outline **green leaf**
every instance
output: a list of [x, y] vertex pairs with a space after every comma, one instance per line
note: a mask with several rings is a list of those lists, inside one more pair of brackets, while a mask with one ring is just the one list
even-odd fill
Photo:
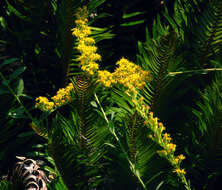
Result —
[[96, 102], [95, 101], [91, 101], [90, 103], [93, 107], [97, 108], [98, 107]]
[[0, 95], [6, 94], [10, 94], [10, 92], [6, 89], [0, 88]]
[[2, 83], [2, 85], [8, 86], [9, 84], [9, 80], [3, 80]]
[[164, 181], [161, 181], [158, 186], [157, 186], [155, 190], [159, 190], [160, 188], [164, 183]]
[[20, 79], [18, 83], [17, 90], [17, 96], [21, 96], [23, 92], [24, 88], [24, 83], [23, 79]]
[[115, 134], [115, 127], [113, 122], [111, 120], [108, 125], [109, 125], [109, 129], [112, 134]]
[[144, 12], [132, 12], [134, 13], [125, 14], [121, 17], [124, 19], [129, 18], [139, 15], [144, 14]]
[[7, 26], [5, 19], [2, 17], [0, 17], [0, 24], [5, 31]]
[[8, 116], [10, 116], [12, 118], [27, 118], [24, 112], [24, 108], [23, 107], [19, 107], [15, 109], [11, 109], [8, 114]]
[[146, 21], [144, 20], [140, 20], [138, 21], [133, 21], [124, 23], [119, 26], [132, 26], [144, 23]]
[[27, 21], [31, 22], [29, 21], [31, 21], [30, 17], [27, 17], [20, 12], [14, 7], [9, 3], [9, 0], [6, 0], [6, 2], [8, 6], [9, 11], [12, 13], [13, 13], [21, 19]]
[[104, 3], [106, 0], [93, 0], [89, 3], [88, 10], [89, 14], [94, 11], [97, 7]]
[[27, 137], [31, 137], [36, 134], [34, 133], [36, 132], [31, 131], [27, 132], [25, 132], [18, 135], [19, 138]]
[[6, 65], [13, 63], [19, 59], [16, 58], [12, 58], [5, 60], [1, 65], [0, 63], [0, 68], [1, 68]]
[[10, 81], [16, 78], [25, 71], [26, 67], [25, 66], [21, 66], [23, 67], [20, 67], [11, 74], [9, 78]]
[[8, 181], [3, 180], [1, 181], [0, 182], [0, 189], [3, 190], [12, 190], [11, 183]]

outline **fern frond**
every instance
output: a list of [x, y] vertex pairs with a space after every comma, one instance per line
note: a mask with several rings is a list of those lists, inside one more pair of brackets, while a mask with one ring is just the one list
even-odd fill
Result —
[[[221, 167], [222, 159], [221, 161], [222, 149], [222, 142], [221, 138], [222, 130], [221, 131], [222, 121], [221, 117], [222, 113], [222, 96], [221, 92], [222, 84], [221, 86], [222, 75], [218, 72], [215, 77], [215, 79], [204, 91], [200, 93], [201, 95], [201, 100], [197, 102], [197, 108], [193, 109], [194, 119], [198, 121], [192, 124], [196, 126], [193, 132], [193, 138], [195, 146], [198, 150], [197, 155], [199, 155], [197, 160], [195, 162], [196, 167], [192, 169], [192, 175], [200, 175], [203, 170], [206, 174], [203, 176], [206, 181], [206, 184], [210, 185], [209, 181], [208, 176], [212, 175], [211, 181], [216, 179], [221, 173]], [[200, 181], [194, 176], [193, 183], [197, 183], [195, 185], [199, 186]]]
[[52, 129], [51, 134], [49, 138], [48, 148], [49, 152], [53, 159], [60, 174], [61, 175], [64, 182], [70, 190], [71, 189], [72, 189], [76, 183], [75, 178], [75, 172], [73, 172], [75, 167], [76, 157], [78, 153], [78, 148], [77, 143], [78, 139], [76, 139], [77, 135], [75, 135], [75, 131], [71, 121], [64, 120], [66, 119], [60, 115], [54, 120]]
[[78, 104], [79, 123], [79, 127], [81, 139], [81, 147], [84, 149], [86, 145], [86, 140], [87, 126], [92, 124], [91, 121], [93, 120], [91, 112], [91, 107], [89, 104], [91, 97], [92, 99], [93, 91], [94, 87], [93, 82], [91, 78], [85, 75], [80, 75], [73, 78], [74, 89], [77, 96]]
[[200, 60], [202, 64], [209, 64], [206, 62], [210, 59], [214, 58], [218, 53], [219, 52], [222, 45], [222, 1], [218, 0], [210, 2], [208, 6], [208, 7], [204, 9], [204, 10], [201, 14], [197, 24], [198, 24], [198, 31], [196, 34], [197, 39], [200, 41], [200, 44], [202, 56]]
[[175, 10], [180, 10], [181, 14], [175, 14], [174, 17], [175, 22], [173, 24], [173, 18], [170, 18], [167, 12], [165, 15], [174, 28], [176, 24], [180, 30], [182, 35], [183, 32], [184, 46], [183, 52], [184, 51], [186, 55], [187, 65], [202, 68], [206, 68], [212, 65], [212, 60], [215, 60], [219, 53], [221, 48], [222, 42], [222, 2], [219, 0], [206, 1], [208, 0], [195, 1], [191, 0], [187, 1], [181, 0], [176, 4]]
[[46, 125], [41, 126], [41, 127], [36, 125], [33, 121], [31, 124], [30, 122], [30, 127], [34, 130], [36, 134], [46, 139], [48, 139], [48, 129], [44, 126]]
[[[151, 189], [157, 186], [158, 182], [163, 179], [166, 175], [164, 167], [167, 168], [168, 163], [164, 162], [163, 161], [163, 165], [157, 164], [152, 164], [155, 162], [160, 162], [160, 158], [156, 157], [157, 145], [151, 141], [148, 137], [150, 131], [146, 128], [144, 124], [144, 120], [135, 110], [132, 104], [131, 100], [124, 92], [124, 91], [117, 88], [113, 90], [112, 98], [114, 102], [119, 106], [119, 110], [117, 110], [113, 121], [115, 124], [117, 132], [116, 132], [124, 146], [131, 161], [134, 165], [139, 174], [144, 182], [146, 182], [147, 187], [152, 187]], [[117, 116], [120, 115], [120, 117]]]
[[156, 36], [157, 40], [151, 39], [147, 32], [147, 39], [144, 44], [140, 43], [138, 45], [139, 54], [138, 56], [138, 60], [142, 65], [145, 69], [150, 70], [152, 75], [153, 79], [150, 83], [147, 83], [143, 91], [143, 94], [146, 99], [147, 105], [151, 106], [151, 110], [155, 113], [157, 112], [161, 97], [166, 91], [167, 87], [172, 82], [172, 78], [168, 77], [167, 75], [170, 70], [173, 70], [180, 66], [181, 60], [178, 56], [176, 60], [175, 50], [178, 42], [177, 35], [175, 32], [170, 32], [165, 35], [161, 34], [162, 29], [156, 29], [160, 36]]

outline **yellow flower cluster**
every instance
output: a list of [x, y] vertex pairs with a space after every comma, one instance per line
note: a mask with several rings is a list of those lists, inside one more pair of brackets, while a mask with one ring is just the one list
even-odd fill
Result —
[[64, 104], [69, 102], [71, 99], [71, 91], [72, 91], [74, 87], [72, 83], [69, 83], [66, 87], [58, 90], [56, 94], [56, 95], [51, 98], [54, 102], [57, 107], [60, 106], [64, 105]]
[[153, 133], [152, 139], [160, 145], [163, 149], [156, 152], [162, 157], [165, 157], [171, 164], [174, 168], [173, 172], [177, 173], [179, 176], [182, 175], [182, 180], [184, 180], [184, 176], [186, 173], [184, 169], [180, 169], [180, 167], [181, 161], [185, 159], [185, 156], [181, 154], [177, 156], [174, 155], [174, 154], [176, 150], [176, 144], [174, 144], [172, 143], [172, 139], [168, 133], [164, 133], [162, 132], [166, 129], [165, 128], [162, 123], [159, 123], [157, 118], [153, 118], [153, 114], [154, 113], [150, 112], [149, 117], [150, 122], [148, 122], [148, 124], [151, 129]]
[[148, 77], [149, 71], [145, 71], [139, 66], [131, 62], [124, 58], [122, 58], [115, 64], [119, 67], [115, 70], [114, 75], [115, 80], [117, 81], [124, 86], [130, 89], [130, 88], [134, 87], [140, 89], [142, 89], [145, 85], [145, 80], [149, 78]]
[[186, 158], [185, 157], [185, 156], [181, 154], [177, 156], [174, 161], [175, 161], [175, 165], [179, 163]]
[[110, 72], [106, 70], [102, 71], [100, 71], [102, 70], [98, 71], [98, 79], [97, 81], [102, 83], [105, 87], [110, 87], [112, 83], [113, 84], [117, 82], [114, 80], [113, 73], [110, 73]]
[[36, 107], [43, 111], [47, 112], [51, 112], [60, 106], [61, 106], [67, 103], [71, 100], [71, 91], [72, 91], [74, 87], [72, 83], [69, 83], [67, 87], [58, 90], [56, 94], [56, 95], [51, 98], [54, 101], [49, 101], [49, 99], [45, 97], [39, 96], [41, 97], [36, 98], [36, 102], [35, 107]]
[[120, 59], [117, 63], [118, 67], [115, 72], [111, 73], [105, 70], [103, 71], [99, 70], [99, 65], [95, 62], [101, 60], [101, 56], [97, 53], [96, 54], [97, 48], [95, 45], [95, 40], [91, 37], [89, 37], [91, 33], [90, 27], [87, 25], [88, 21], [87, 16], [88, 14], [86, 6], [77, 10], [75, 22], [76, 27], [72, 29], [72, 35], [76, 37], [78, 41], [77, 49], [80, 53], [76, 60], [80, 63], [81, 69], [91, 75], [98, 74], [98, 82], [102, 83], [104, 86], [109, 87], [113, 84], [117, 83], [121, 84], [130, 90], [135, 90], [136, 88], [140, 89], [144, 87], [145, 81], [151, 79], [149, 72], [142, 70], [142, 68], [138, 66], [124, 58]]
[[101, 60], [101, 56], [97, 53], [96, 54], [97, 48], [95, 45], [95, 40], [91, 37], [88, 36], [92, 33], [91, 32], [90, 27], [87, 25], [88, 21], [87, 17], [88, 13], [87, 9], [88, 8], [84, 7], [77, 10], [76, 16], [77, 20], [75, 20], [76, 27], [72, 29], [72, 35], [76, 37], [77, 37], [78, 43], [77, 49], [80, 53], [80, 55], [76, 60], [81, 63], [80, 64], [82, 70], [87, 72], [88, 74], [92, 75], [99, 69], [99, 65], [95, 62]]
[[39, 96], [41, 97], [36, 98], [36, 102], [35, 106], [38, 108], [39, 108], [43, 111], [47, 111], [51, 112], [49, 111], [53, 110], [54, 106], [54, 102], [49, 101], [46, 97], [45, 97]]
[[140, 66], [136, 65], [133, 63], [124, 58], [122, 58], [115, 64], [118, 65], [118, 66], [114, 72], [112, 73], [109, 72], [105, 70], [103, 71], [98, 71], [98, 82], [101, 82], [104, 86], [109, 87], [113, 84], [117, 83], [122, 84], [122, 85], [130, 90], [135, 89], [135, 88], [142, 89], [143, 88], [145, 84], [145, 80], [150, 79], [151, 79], [150, 75], [148, 71], [144, 71]]

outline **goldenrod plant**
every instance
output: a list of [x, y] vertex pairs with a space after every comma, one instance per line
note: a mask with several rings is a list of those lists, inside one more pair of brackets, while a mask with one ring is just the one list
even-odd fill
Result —
[[[101, 56], [96, 53], [95, 41], [89, 35], [91, 34], [90, 29], [87, 24], [87, 8], [85, 7], [79, 9], [76, 15], [77, 19], [76, 22], [76, 28], [72, 29], [72, 33], [77, 39], [77, 50], [81, 53], [76, 60], [80, 62], [80, 66], [84, 73], [80, 76], [75, 78], [73, 81], [74, 89], [78, 86], [76, 92], [78, 97], [78, 91], [86, 91], [83, 93], [96, 93], [92, 91], [88, 91], [91, 85], [89, 80], [95, 79], [95, 83], [102, 84], [106, 87], [112, 87], [119, 84], [126, 88], [126, 94], [130, 97], [133, 104], [133, 109], [135, 109], [135, 114], [137, 114], [144, 120], [144, 124], [151, 130], [153, 134], [151, 139], [162, 147], [164, 149], [156, 152], [160, 155], [166, 158], [173, 167], [175, 172], [181, 179], [187, 189], [191, 189], [187, 181], [185, 175], [186, 173], [184, 169], [180, 169], [180, 163], [185, 158], [182, 154], [176, 157], [174, 153], [176, 149], [176, 145], [171, 142], [171, 139], [167, 133], [161, 134], [165, 130], [162, 124], [158, 124], [157, 118], [154, 119], [147, 106], [142, 102], [143, 96], [138, 100], [137, 96], [140, 96], [137, 91], [143, 89], [146, 83], [151, 81], [152, 77], [149, 71], [145, 71], [139, 66], [129, 61], [125, 58], [121, 58], [116, 64], [118, 66], [113, 73], [105, 70], [99, 70], [99, 65], [94, 61], [101, 60]], [[88, 127], [86, 119], [89, 120], [89, 116], [86, 116], [86, 112], [89, 108], [86, 104], [90, 99], [87, 101], [84, 94], [80, 94], [77, 99], [80, 103], [79, 104], [78, 117], [79, 121], [77, 121], [79, 126], [79, 139], [80, 146], [83, 152], [88, 151], [84, 154], [89, 155], [90, 153], [89, 146], [96, 150], [90, 154], [100, 153], [90, 142], [90, 137], [96, 135], [98, 129], [92, 132], [92, 127]], [[134, 157], [128, 155], [126, 148], [123, 146], [121, 141], [115, 131], [115, 126], [114, 125], [111, 133], [115, 138], [119, 145], [121, 150], [123, 153], [125, 158], [129, 163], [129, 167], [133, 174], [137, 179], [143, 189], [147, 189], [147, 188], [137, 167], [137, 162]], [[43, 97], [36, 98], [37, 102], [36, 106], [45, 111], [50, 112], [56, 104], [60, 105], [66, 101], [61, 98], [61, 103], [57, 102], [55, 103], [47, 101], [47, 98]], [[56, 163], [61, 162], [61, 158], [59, 159], [54, 149], [57, 143], [53, 142], [49, 145]], [[104, 117], [108, 125], [106, 129], [109, 129], [110, 122], [107, 117], [96, 95], [95, 95], [97, 102], [100, 106]], [[59, 164], [58, 168], [62, 175], [66, 176], [64, 167]], [[65, 182], [69, 188], [70, 186], [75, 184], [65, 177], [64, 178]], [[60, 89], [57, 94], [58, 97], [63, 89]], [[79, 81], [82, 81], [83, 85], [78, 85]], [[56, 98], [52, 98], [53, 101], [57, 100]], [[134, 152], [139, 151], [134, 148]], [[69, 174], [69, 179], [73, 175]], [[52, 131], [51, 135], [55, 135]], [[93, 123], [89, 124], [93, 126]]]
[[[40, 109], [43, 113], [37, 118], [32, 115], [33, 110], [27, 109], [23, 102], [23, 92], [24, 84], [20, 82], [20, 91], [13, 88], [9, 82], [14, 77], [5, 77], [4, 72], [0, 76], [4, 80], [3, 84], [13, 95], [24, 111], [23, 114], [33, 121], [30, 125], [36, 134], [44, 138], [43, 140], [47, 145], [46, 153], [40, 155], [51, 163], [54, 168], [45, 167], [55, 174], [54, 179], [48, 186], [49, 189], [79, 189], [83, 190], [102, 189], [132, 189], [159, 190], [163, 189], [188, 190], [202, 189], [215, 190], [220, 183], [221, 173], [221, 161], [220, 157], [222, 144], [220, 139], [221, 129], [221, 79], [221, 38], [222, 6], [221, 0], [214, 0], [210, 1], [176, 0], [174, 6], [174, 11], [169, 13], [167, 7], [162, 15], [158, 15], [152, 25], [152, 30], [147, 29], [145, 33], [146, 39], [138, 43], [138, 51], [136, 55], [124, 54], [116, 57], [120, 52], [114, 55], [110, 49], [106, 50], [99, 39], [109, 39], [113, 35], [99, 33], [100, 29], [93, 27], [95, 15], [109, 6], [109, 2], [100, 9], [94, 9], [103, 1], [91, 0], [83, 6], [82, 1], [71, 6], [71, 1], [64, 1], [63, 8], [68, 7], [65, 17], [68, 25], [64, 27], [66, 36], [63, 41], [64, 51], [56, 51], [62, 53], [61, 60], [65, 70], [63, 85], [53, 87], [58, 91], [37, 97], [34, 105], [38, 114]], [[140, 12], [129, 14], [124, 12], [122, 16], [126, 23], [119, 23], [121, 28], [135, 26], [135, 22], [127, 22], [127, 20], [144, 14]], [[106, 68], [107, 52], [109, 52], [114, 61], [111, 69]], [[0, 185], [5, 188], [7, 184], [3, 180]], [[124, 8], [125, 12], [133, 3], [133, 2]], [[70, 16], [74, 16], [74, 21], [70, 22]]]

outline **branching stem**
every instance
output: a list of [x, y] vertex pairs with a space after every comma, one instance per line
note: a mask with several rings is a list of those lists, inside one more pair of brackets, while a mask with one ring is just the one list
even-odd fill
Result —
[[110, 122], [111, 123], [108, 119], [104, 110], [96, 94], [94, 94], [96, 100], [100, 108], [102, 113], [103, 113], [104, 119], [105, 119], [107, 123], [110, 128], [111, 133], [112, 133], [119, 145], [127, 160], [129, 162], [130, 168], [133, 173], [138, 179], [144, 189], [145, 190], [147, 190], [146, 186], [142, 180], [139, 174], [139, 172], [140, 171], [136, 170], [135, 166], [131, 161], [129, 157], [120, 140], [116, 134], [115, 131], [115, 129], [110, 126]]

